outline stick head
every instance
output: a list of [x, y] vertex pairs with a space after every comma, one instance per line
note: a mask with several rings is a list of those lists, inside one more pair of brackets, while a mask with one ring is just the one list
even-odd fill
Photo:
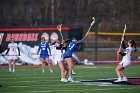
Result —
[[124, 33], [126, 29], [126, 23], [124, 26]]
[[95, 22], [95, 17], [92, 17], [93, 21], [92, 20], [91, 27]]
[[95, 20], [95, 17], [92, 17], [93, 20]]
[[61, 31], [62, 24], [58, 25], [57, 26], [58, 31]]

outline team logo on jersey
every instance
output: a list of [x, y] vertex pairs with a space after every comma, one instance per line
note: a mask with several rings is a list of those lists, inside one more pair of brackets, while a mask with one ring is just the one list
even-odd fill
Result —
[[3, 39], [4, 33], [0, 33], [0, 46], [1, 44]]

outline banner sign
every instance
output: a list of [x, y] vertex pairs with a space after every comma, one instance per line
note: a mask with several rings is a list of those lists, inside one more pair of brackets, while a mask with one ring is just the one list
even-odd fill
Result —
[[[10, 40], [10, 38], [14, 38], [15, 42], [19, 43], [21, 42], [30, 46], [33, 46], [38, 45], [39, 41], [40, 43], [41, 37], [45, 37], [46, 39], [50, 40], [50, 37], [56, 38], [57, 36], [59, 41], [60, 39], [61, 41], [61, 37], [59, 32], [56, 27], [49, 27], [47, 28], [0, 28], [0, 44], [2, 48], [6, 49], [8, 44]], [[83, 28], [81, 27], [65, 27], [63, 28], [62, 29], [62, 33], [64, 37], [65, 40], [70, 38], [74, 36], [75, 37], [78, 39], [81, 39], [83, 35]]]

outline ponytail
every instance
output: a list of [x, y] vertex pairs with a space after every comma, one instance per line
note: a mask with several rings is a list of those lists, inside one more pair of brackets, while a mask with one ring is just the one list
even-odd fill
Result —
[[138, 51], [137, 50], [136, 44], [134, 40], [130, 40], [129, 43], [131, 43], [131, 46], [135, 48], [134, 52]]
[[135, 40], [134, 43], [134, 48], [135, 48], [134, 52], [138, 51], [137, 50]]

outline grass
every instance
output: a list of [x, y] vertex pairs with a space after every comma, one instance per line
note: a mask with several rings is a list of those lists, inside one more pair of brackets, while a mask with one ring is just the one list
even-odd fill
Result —
[[[58, 68], [56, 67], [54, 67], [55, 73], [51, 74], [48, 69], [46, 66], [45, 73], [41, 73], [41, 71], [39, 67], [37, 66], [17, 66], [16, 71], [16, 73], [8, 73], [8, 67], [6, 66], [0, 66], [0, 85], [2, 85], [2, 87], [0, 87], [0, 93], [73, 93], [71, 92], [76, 93], [139, 93], [140, 89], [140, 85], [136, 86], [103, 86], [91, 85], [87, 85], [83, 83], [79, 82], [70, 83], [61, 83], [60, 80], [60, 73]], [[115, 68], [117, 66], [113, 65], [104, 65], [88, 66], [78, 65], [76, 66], [75, 67], [75, 72], [77, 73], [74, 77], [75, 80], [77, 81], [86, 80], [90, 80], [103, 79], [112, 78], [116, 77]], [[127, 77], [140, 77], [139, 69], [140, 67], [139, 65], [134, 65], [132, 66], [131, 66], [126, 69], [125, 70]]]

